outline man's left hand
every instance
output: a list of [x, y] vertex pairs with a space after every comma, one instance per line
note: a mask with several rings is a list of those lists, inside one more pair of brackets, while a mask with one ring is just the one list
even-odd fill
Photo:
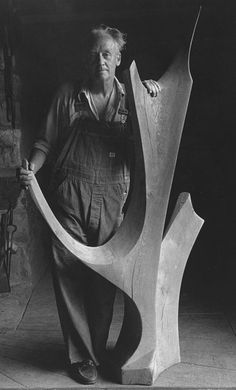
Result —
[[156, 81], [152, 80], [146, 80], [142, 81], [143, 84], [147, 90], [147, 91], [152, 97], [156, 97], [160, 91], [161, 89], [159, 85]]

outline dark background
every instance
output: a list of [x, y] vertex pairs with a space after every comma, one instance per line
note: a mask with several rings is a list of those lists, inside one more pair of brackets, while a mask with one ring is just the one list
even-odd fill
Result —
[[180, 148], [170, 202], [171, 211], [179, 193], [183, 191], [190, 192], [195, 211], [206, 220], [187, 264], [183, 282], [183, 291], [191, 293], [198, 297], [214, 297], [225, 304], [234, 303], [236, 288], [236, 261], [235, 218], [236, 214], [235, 199], [235, 136], [236, 26], [236, 4], [235, 0], [116, 0], [18, 0], [10, 2], [13, 12], [12, 22], [14, 51], [16, 56], [16, 71], [21, 78], [23, 149], [23, 154], [28, 155], [33, 140], [42, 123], [55, 90], [65, 80], [77, 78], [83, 70], [83, 57], [85, 37], [90, 27], [101, 22], [120, 29], [128, 34], [128, 43], [118, 75], [121, 79], [122, 72], [135, 58], [142, 79], [152, 78], [157, 80], [167, 68], [180, 44], [191, 33], [200, 5], [202, 9], [193, 44], [191, 58], [191, 72], [194, 82]]

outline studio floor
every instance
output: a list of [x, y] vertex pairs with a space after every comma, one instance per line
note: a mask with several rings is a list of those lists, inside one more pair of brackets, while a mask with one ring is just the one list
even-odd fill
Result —
[[[65, 365], [65, 353], [50, 276], [47, 272], [36, 287], [16, 330], [9, 330], [6, 325], [0, 332], [0, 390], [7, 389], [76, 389], [87, 386], [80, 385], [69, 377]], [[182, 362], [173, 366], [162, 373], [152, 387], [156, 389], [191, 389], [236, 388], [236, 318], [232, 311], [226, 313], [214, 303], [192, 300], [186, 295], [181, 296], [179, 325]], [[101, 389], [120, 388], [130, 388], [147, 389], [147, 386], [123, 386], [114, 382], [109, 382], [100, 376], [97, 384], [89, 387]], [[114, 329], [111, 329], [110, 338], [112, 339], [116, 324], [121, 313], [116, 313], [114, 320]]]

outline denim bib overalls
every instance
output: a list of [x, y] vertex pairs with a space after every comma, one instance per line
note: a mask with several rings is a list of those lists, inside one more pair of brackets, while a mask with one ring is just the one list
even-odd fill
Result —
[[[132, 143], [127, 118], [128, 111], [124, 106], [123, 99], [111, 122], [99, 121], [86, 115], [86, 106], [84, 102], [78, 101], [75, 107], [76, 114], [71, 126], [70, 134], [56, 163], [54, 176], [52, 208], [57, 218], [66, 230], [75, 238], [86, 245], [95, 246], [103, 244], [113, 236], [122, 221], [124, 208], [130, 186], [130, 170], [132, 151]], [[71, 254], [54, 237], [52, 246], [54, 261], [54, 283], [60, 319], [65, 340], [69, 359], [71, 363], [91, 357], [97, 365], [104, 356], [111, 318], [115, 292], [115, 287], [99, 275], [89, 269]]]

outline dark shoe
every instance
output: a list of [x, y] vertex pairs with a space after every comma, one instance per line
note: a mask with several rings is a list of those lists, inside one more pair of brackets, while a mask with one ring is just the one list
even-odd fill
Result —
[[97, 371], [96, 366], [93, 361], [88, 359], [89, 360], [84, 360], [81, 362], [79, 362], [71, 364], [70, 370], [71, 376], [74, 380], [80, 383], [85, 384], [87, 385], [96, 383], [97, 377]]

